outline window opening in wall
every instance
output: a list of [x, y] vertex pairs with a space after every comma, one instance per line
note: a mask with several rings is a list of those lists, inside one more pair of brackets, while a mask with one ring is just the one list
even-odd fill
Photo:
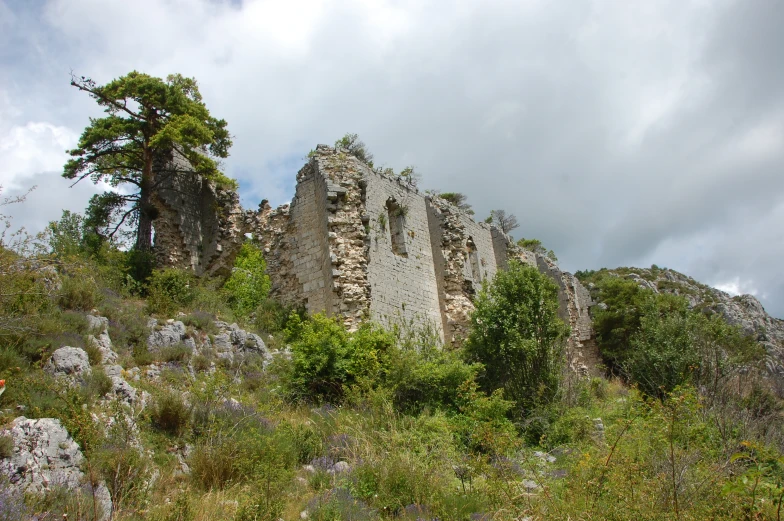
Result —
[[471, 269], [472, 277], [473, 282], [477, 284], [481, 283], [481, 275], [479, 259], [477, 250], [474, 242], [471, 236], [467, 241], [467, 254]]
[[395, 199], [390, 197], [387, 201], [386, 205], [388, 216], [388, 220], [391, 237], [391, 242], [393, 253], [400, 256], [407, 256], [405, 233], [405, 221], [406, 213], [405, 208], [398, 203]]

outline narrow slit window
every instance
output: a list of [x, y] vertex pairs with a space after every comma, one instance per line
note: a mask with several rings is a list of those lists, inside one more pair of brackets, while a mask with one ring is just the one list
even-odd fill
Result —
[[467, 249], [468, 259], [470, 264], [472, 277], [472, 281], [476, 284], [482, 283], [480, 266], [478, 254], [475, 244], [472, 238], [470, 236], [467, 242]]
[[406, 209], [397, 202], [394, 198], [389, 198], [386, 203], [391, 239], [392, 252], [400, 256], [407, 256], [407, 252], [405, 234], [405, 225]]

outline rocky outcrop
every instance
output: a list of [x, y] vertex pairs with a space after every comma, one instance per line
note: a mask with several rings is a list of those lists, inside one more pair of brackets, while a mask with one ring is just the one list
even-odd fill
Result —
[[112, 343], [108, 332], [109, 323], [106, 317], [87, 315], [88, 324], [90, 329], [99, 335], [97, 337], [92, 334], [88, 335], [87, 341], [93, 343], [99, 350], [101, 354], [101, 364], [114, 364], [119, 356], [113, 349]]
[[620, 268], [607, 271], [611, 274], [635, 281], [639, 286], [657, 292], [673, 294], [685, 297], [691, 308], [719, 314], [730, 324], [738, 326], [747, 334], [755, 338], [765, 349], [768, 355], [767, 366], [769, 373], [784, 376], [784, 321], [770, 316], [756, 298], [751, 295], [734, 296], [701, 283], [688, 276], [671, 269], [653, 267], [651, 268]]
[[214, 336], [213, 346], [219, 358], [233, 360], [235, 355], [243, 353], [253, 353], [261, 355], [267, 362], [271, 360], [271, 354], [262, 339], [257, 335], [246, 331], [240, 328], [236, 323], [230, 325], [224, 322], [216, 321], [215, 324], [218, 328], [220, 332]]
[[6, 477], [14, 490], [22, 492], [42, 493], [55, 487], [64, 487], [71, 490], [83, 490], [88, 498], [95, 498], [103, 515], [101, 519], [109, 519], [112, 507], [109, 491], [104, 484], [97, 485], [94, 490], [81, 469], [84, 458], [77, 444], [70, 436], [59, 420], [50, 418], [34, 419], [18, 417], [11, 424], [7, 432], [13, 440], [14, 449], [11, 457], [0, 460], [0, 473]]
[[45, 366], [44, 370], [53, 376], [64, 377], [72, 382], [81, 382], [91, 373], [91, 369], [87, 353], [81, 348], [65, 346], [55, 350]]
[[170, 319], [163, 324], [159, 324], [158, 320], [154, 319], [149, 319], [148, 326], [151, 330], [147, 340], [147, 346], [150, 351], [154, 352], [158, 351], [162, 348], [180, 345], [184, 345], [194, 349], [196, 346], [194, 340], [187, 335], [187, 329], [183, 322]]

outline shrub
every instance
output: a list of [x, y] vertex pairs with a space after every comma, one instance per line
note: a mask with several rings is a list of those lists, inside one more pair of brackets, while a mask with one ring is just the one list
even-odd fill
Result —
[[168, 346], [162, 347], [153, 355], [156, 360], [160, 362], [184, 362], [191, 356], [193, 351], [191, 347], [183, 344], [178, 344], [173, 346]]
[[82, 388], [83, 394], [86, 402], [90, 402], [95, 398], [101, 398], [113, 390], [113, 383], [111, 379], [101, 367], [94, 367], [90, 373], [86, 378]]
[[106, 435], [93, 455], [91, 463], [105, 481], [110, 493], [115, 511], [125, 507], [130, 507], [143, 504], [149, 484], [150, 470], [150, 463], [147, 457], [133, 443], [134, 436], [133, 423], [122, 413], [115, 415]]
[[364, 502], [354, 497], [349, 489], [343, 488], [337, 488], [325, 492], [314, 498], [308, 504], [309, 518], [319, 521], [367, 521], [378, 519], [378, 514]]
[[21, 368], [27, 364], [27, 360], [18, 353], [16, 349], [8, 346], [0, 347], [0, 378], [7, 378], [11, 372], [15, 370], [17, 367]]
[[62, 308], [83, 311], [89, 311], [97, 305], [101, 298], [97, 283], [94, 278], [87, 273], [87, 268], [78, 270], [78, 273], [63, 278], [61, 287], [58, 297], [58, 303]]
[[88, 340], [84, 345], [84, 349], [88, 356], [89, 363], [93, 366], [101, 364], [103, 357], [100, 348], [96, 342]]
[[227, 280], [223, 288], [227, 295], [227, 301], [236, 315], [245, 317], [260, 306], [266, 298], [270, 288], [270, 280], [266, 272], [266, 264], [263, 258], [261, 250], [250, 242], [245, 242], [242, 246], [235, 261], [231, 276]]
[[397, 351], [391, 366], [385, 385], [391, 390], [395, 406], [399, 409], [411, 414], [419, 413], [425, 408], [457, 411], [459, 399], [459, 388], [465, 382], [474, 380], [482, 367], [480, 364], [468, 364], [461, 360], [458, 352], [433, 349], [421, 352], [415, 351]]
[[195, 372], [203, 372], [208, 370], [211, 366], [211, 358], [202, 353], [198, 353], [192, 360], [193, 368]]
[[270, 334], [278, 333], [286, 329], [288, 321], [292, 316], [296, 316], [298, 320], [304, 319], [306, 315], [305, 310], [301, 308], [293, 308], [285, 306], [275, 300], [270, 299], [266, 299], [255, 309], [255, 320], [254, 325], [260, 331]]
[[214, 334], [218, 332], [217, 326], [215, 324], [215, 317], [213, 314], [203, 311], [196, 311], [183, 318], [183, 323], [187, 326], [191, 326], [199, 330], [207, 333]]
[[360, 160], [368, 164], [372, 167], [373, 154], [371, 154], [364, 143], [359, 138], [358, 134], [346, 133], [343, 137], [335, 142], [335, 148], [341, 148], [346, 149], [348, 153], [356, 157]]
[[466, 344], [466, 353], [469, 360], [483, 363], [487, 371], [479, 380], [483, 388], [489, 392], [503, 387], [505, 396], [516, 403], [521, 413], [552, 401], [558, 393], [563, 360], [563, 346], [569, 330], [558, 317], [558, 291], [555, 283], [535, 268], [518, 262], [511, 262], [507, 270], [497, 273], [491, 284], [483, 288], [476, 301], [476, 308], [472, 316], [472, 330]]
[[190, 420], [191, 411], [180, 394], [175, 391], [166, 391], [156, 397], [152, 406], [150, 414], [153, 426], [157, 429], [171, 435], [178, 436], [183, 433]]
[[132, 350], [132, 354], [133, 362], [138, 366], [144, 366], [149, 365], [155, 362], [156, 358], [154, 354], [150, 352], [145, 342], [144, 344], [137, 345], [133, 346]]
[[154, 270], [149, 279], [147, 290], [148, 294], [147, 305], [149, 313], [166, 316], [171, 315], [180, 308], [190, 305], [195, 298], [195, 281], [193, 275], [186, 270], [174, 268], [168, 268], [160, 270]]
[[378, 382], [387, 369], [389, 362], [389, 354], [395, 343], [394, 337], [389, 333], [373, 325], [365, 323], [353, 334], [347, 333], [339, 322], [317, 314], [309, 320], [299, 323], [290, 323], [289, 334], [297, 339], [292, 343], [292, 362], [288, 382], [289, 390], [295, 399], [308, 399], [320, 402], [338, 402], [342, 400], [346, 386], [359, 385], [374, 385]]

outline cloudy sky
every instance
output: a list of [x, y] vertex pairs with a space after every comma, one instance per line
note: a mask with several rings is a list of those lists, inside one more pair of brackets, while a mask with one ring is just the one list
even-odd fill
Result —
[[569, 270], [625, 265], [670, 267], [729, 291], [754, 293], [774, 316], [784, 317], [784, 19], [784, 3], [779, 0], [492, 0], [450, 2], [421, 0], [320, 1], [311, 0], [0, 0], [0, 183], [8, 196], [38, 185], [25, 204], [6, 208], [18, 224], [37, 231], [67, 208], [81, 212], [95, 188], [87, 184], [72, 187], [59, 176], [67, 148], [72, 147], [91, 116], [102, 114], [88, 97], [68, 85], [70, 70], [103, 83], [135, 69], [162, 77], [174, 71], [197, 78], [209, 110], [228, 121], [235, 143], [225, 169], [240, 182], [243, 205], [251, 209], [264, 197], [276, 205], [291, 200], [295, 175], [308, 151], [318, 143], [331, 143], [348, 131], [358, 133], [376, 156], [376, 162], [397, 169], [414, 164], [423, 175], [423, 187], [466, 193], [481, 218], [497, 207], [516, 214], [521, 224], [514, 236], [541, 238]]

